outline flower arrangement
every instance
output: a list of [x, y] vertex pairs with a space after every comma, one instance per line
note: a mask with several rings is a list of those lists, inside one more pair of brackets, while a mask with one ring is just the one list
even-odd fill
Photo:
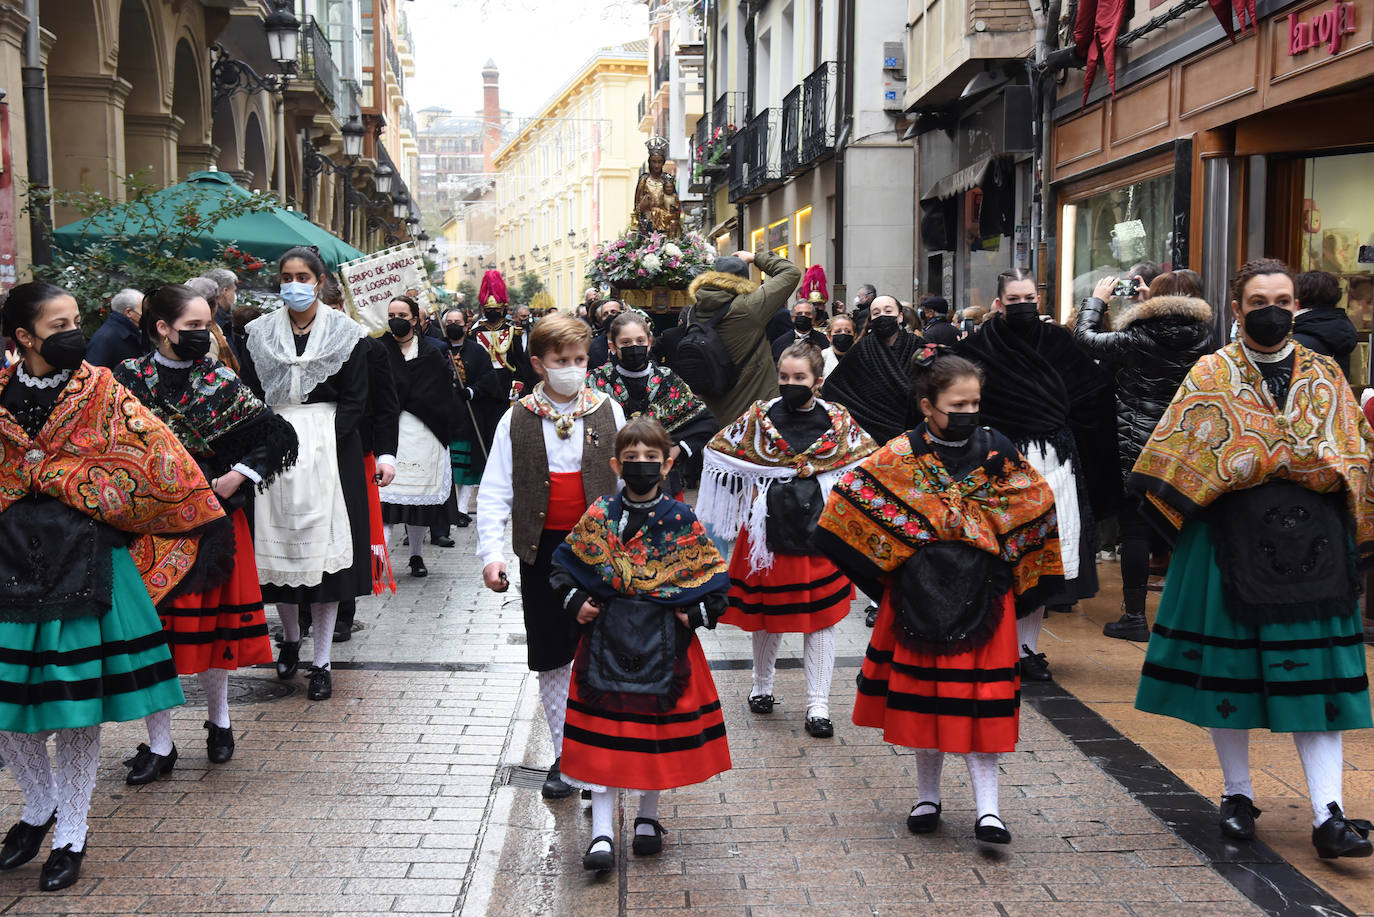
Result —
[[704, 176], [707, 168], [720, 162], [728, 153], [730, 140], [737, 132], [736, 126], [731, 124], [716, 127], [707, 140], [697, 146], [692, 176], [693, 182], [699, 182]]
[[635, 230], [629, 230], [617, 239], [597, 248], [593, 253], [587, 273], [588, 280], [596, 284], [610, 284], [622, 288], [685, 287], [690, 280], [693, 268], [709, 267], [717, 254], [700, 235], [693, 233], [674, 239], [657, 232], [642, 234]]

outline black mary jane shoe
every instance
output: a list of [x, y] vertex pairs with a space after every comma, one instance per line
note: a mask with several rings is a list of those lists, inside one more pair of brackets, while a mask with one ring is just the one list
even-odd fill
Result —
[[41, 869], [39, 881], [39, 890], [45, 892], [61, 890], [74, 884], [80, 876], [81, 865], [86, 851], [73, 851], [70, 844], [60, 848], [54, 849]]
[[565, 782], [561, 777], [561, 756], [555, 760], [547, 773], [546, 778], [541, 787], [542, 798], [554, 800], [567, 798], [573, 794], [573, 787]]
[[[655, 819], [636, 817], [634, 822], [635, 832], [632, 847], [633, 853], [637, 856], [650, 856], [659, 854], [662, 850], [664, 830], [661, 824]], [[640, 834], [637, 829], [643, 824], [651, 827], [655, 833], [649, 835]]]
[[210, 762], [216, 764], [222, 764], [227, 762], [232, 758], [235, 748], [235, 742], [232, 727], [219, 727], [207, 720], [203, 725], [207, 731], [207, 757]]
[[1327, 805], [1331, 816], [1318, 827], [1313, 829], [1312, 841], [1320, 859], [1332, 859], [1342, 857], [1369, 857], [1374, 851], [1374, 845], [1367, 839], [1374, 826], [1368, 820], [1347, 818], [1334, 800]]
[[[912, 809], [908, 816], [906, 823], [909, 832], [913, 834], [925, 834], [934, 832], [938, 827], [942, 810], [942, 804], [925, 801], [919, 801]], [[923, 806], [934, 806], [933, 810], [917, 815], [917, 809]]]
[[469, 527], [472, 521], [470, 515], [466, 513], [459, 513], [456, 519], [455, 523], [458, 527], [463, 528]]
[[1255, 807], [1251, 798], [1243, 794], [1234, 794], [1221, 797], [1219, 828], [1223, 836], [1235, 840], [1246, 841], [1253, 840], [1255, 836], [1255, 819], [1262, 811]]
[[879, 607], [876, 603], [872, 603], [865, 609], [865, 623], [868, 628], [875, 627], [879, 612]]
[[1019, 659], [1021, 679], [1030, 681], [1045, 682], [1052, 680], [1052, 675], [1044, 653], [1032, 653], [1024, 644], [1021, 648], [1025, 654]]
[[452, 537], [445, 535], [437, 538], [431, 537], [431, 544], [438, 547], [447, 548], [451, 548], [455, 546], [456, 542]]
[[[1011, 834], [999, 816], [990, 813], [979, 817], [975, 824], [975, 838], [981, 842], [997, 844], [1011, 844]], [[996, 824], [984, 824], [985, 819], [994, 819]]]
[[412, 555], [409, 560], [410, 574], [412, 577], [421, 578], [428, 576], [428, 571], [422, 557], [418, 555]]
[[276, 663], [276, 675], [281, 680], [287, 680], [295, 675], [299, 667], [300, 641], [287, 641], [283, 640], [280, 644], [279, 654]]
[[748, 700], [748, 707], [752, 713], [760, 715], [767, 715], [772, 713], [775, 705], [775, 699], [773, 695], [758, 695], [750, 696]]
[[43, 825], [31, 825], [21, 820], [11, 827], [4, 838], [3, 845], [0, 849], [0, 870], [10, 870], [27, 863], [35, 857], [41, 848], [43, 839], [55, 823], [56, 815], [55, 811]]
[[808, 717], [805, 720], [804, 726], [807, 733], [814, 738], [830, 738], [834, 736], [834, 729], [833, 724], [829, 718], [823, 717]]
[[[583, 858], [583, 866], [585, 870], [599, 872], [610, 871], [615, 865], [614, 843], [612, 838], [602, 835], [594, 838]], [[593, 851], [601, 841], [611, 845], [611, 849], [603, 851]]]
[[309, 700], [316, 701], [329, 699], [332, 695], [332, 682], [329, 666], [307, 666], [309, 674], [307, 696]]
[[131, 769], [126, 776], [126, 784], [133, 786], [150, 784], [160, 777], [173, 771], [178, 755], [175, 744], [168, 755], [160, 755], [152, 752], [149, 746], [141, 743], [137, 748], [136, 755], [122, 762]]

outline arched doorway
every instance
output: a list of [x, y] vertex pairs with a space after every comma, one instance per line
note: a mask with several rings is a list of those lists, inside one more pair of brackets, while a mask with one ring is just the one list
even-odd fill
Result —
[[256, 191], [266, 191], [269, 187], [270, 176], [268, 147], [257, 112], [253, 112], [248, 115], [245, 128], [243, 170], [251, 175], [249, 186]]
[[130, 85], [124, 108], [124, 171], [156, 186], [161, 186], [176, 178], [176, 145], [182, 125], [181, 119], [163, 109], [162, 68], [159, 64], [160, 54], [150, 15], [142, 0], [123, 0], [120, 9], [118, 36], [118, 77]]
[[202, 79], [204, 70], [190, 40], [184, 37], [177, 44], [175, 55], [172, 112], [182, 122], [176, 148], [178, 177], [184, 180], [191, 172], [208, 169], [214, 162], [214, 151], [210, 143], [206, 94]]

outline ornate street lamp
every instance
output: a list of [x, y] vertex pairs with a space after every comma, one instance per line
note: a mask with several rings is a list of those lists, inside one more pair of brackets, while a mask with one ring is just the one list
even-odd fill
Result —
[[362, 151], [365, 129], [356, 114], [340, 128], [343, 138], [343, 147], [345, 156], [351, 161], [355, 161], [362, 155]]
[[269, 0], [273, 10], [263, 22], [267, 36], [269, 56], [275, 61], [283, 72], [294, 71], [297, 60], [300, 27], [300, 23], [292, 11], [293, 5], [289, 0]]
[[409, 199], [407, 194], [399, 190], [391, 194], [393, 218], [397, 220], [404, 220], [407, 216], [409, 212]]
[[374, 173], [374, 179], [377, 192], [384, 195], [389, 194], [394, 176], [394, 171], [387, 163], [382, 163], [376, 169]]

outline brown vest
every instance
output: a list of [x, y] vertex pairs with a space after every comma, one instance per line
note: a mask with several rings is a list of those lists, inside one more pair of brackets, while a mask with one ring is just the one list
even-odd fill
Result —
[[[544, 419], [517, 404], [513, 409], [510, 430], [512, 450], [512, 536], [514, 553], [525, 564], [534, 564], [548, 506], [550, 487], [548, 460], [543, 437]], [[589, 503], [616, 490], [617, 477], [608, 464], [614, 456], [614, 441], [617, 431], [611, 400], [608, 396], [598, 408], [583, 417], [583, 436], [581, 470], [584, 493]]]

